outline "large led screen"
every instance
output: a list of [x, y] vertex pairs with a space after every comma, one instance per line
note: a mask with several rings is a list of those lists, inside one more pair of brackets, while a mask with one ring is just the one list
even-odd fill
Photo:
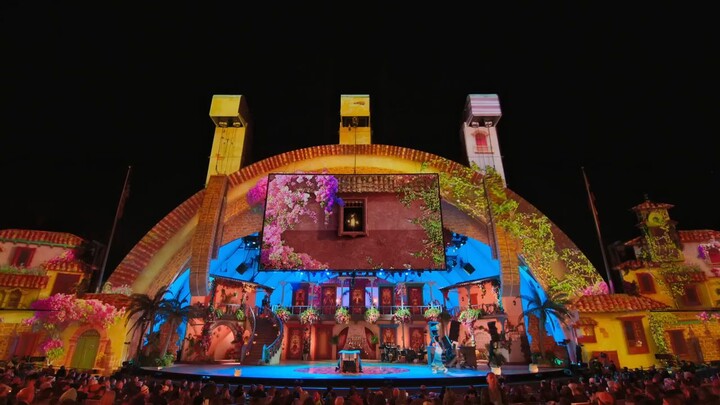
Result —
[[269, 174], [267, 181], [267, 190], [260, 253], [260, 270], [320, 270], [339, 271], [368, 270], [442, 270], [446, 269], [438, 174], [358, 174], [296, 173], [292, 174]]

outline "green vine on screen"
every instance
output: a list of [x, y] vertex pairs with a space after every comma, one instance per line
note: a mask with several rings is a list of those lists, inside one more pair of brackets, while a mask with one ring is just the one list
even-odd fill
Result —
[[[450, 165], [446, 159], [440, 158], [423, 164], [423, 171], [430, 166], [443, 167], [450, 167], [450, 170], [440, 170], [440, 186], [441, 194], [446, 200], [473, 218], [488, 223], [489, 219], [488, 200], [495, 223], [509, 234], [521, 242], [521, 255], [536, 276], [552, 291], [560, 291], [572, 296], [587, 287], [601, 282], [602, 278], [584, 254], [576, 248], [569, 248], [558, 251], [552, 231], [552, 224], [546, 216], [533, 212], [519, 212], [519, 202], [508, 197], [502, 178], [493, 167], [488, 166], [483, 170], [476, 164], [471, 162], [470, 166]], [[555, 276], [555, 267], [558, 262], [563, 262], [567, 270], [562, 279]]]
[[702, 271], [697, 265], [686, 265], [678, 263], [662, 263], [660, 266], [660, 278], [658, 278], [658, 283], [665, 285], [670, 292], [673, 298], [677, 299], [683, 297], [686, 293], [686, 287], [694, 282], [693, 274]]
[[642, 231], [644, 235], [645, 246], [640, 251], [639, 259], [646, 261], [657, 262], [683, 260], [682, 252], [676, 241], [672, 238], [669, 225], [667, 224], [657, 228], [643, 227]]
[[665, 329], [670, 326], [677, 324], [678, 320], [674, 314], [662, 312], [654, 312], [649, 314], [649, 325], [652, 337], [656, 344], [658, 349], [658, 353], [669, 353], [670, 351], [668, 347], [666, 338], [665, 337]]
[[411, 222], [422, 227], [428, 238], [423, 240], [423, 250], [413, 253], [413, 257], [426, 258], [430, 258], [437, 267], [441, 268], [445, 266], [445, 260], [442, 225], [440, 210], [440, 197], [436, 192], [434, 187], [413, 187], [412, 183], [403, 186], [400, 191], [402, 194], [400, 201], [404, 206], [408, 207], [415, 201], [422, 201], [421, 209], [423, 214], [418, 218], [411, 219]]

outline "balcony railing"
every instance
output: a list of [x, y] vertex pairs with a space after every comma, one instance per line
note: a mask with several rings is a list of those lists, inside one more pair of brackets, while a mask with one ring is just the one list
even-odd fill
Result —
[[[500, 316], [507, 315], [498, 304], [487, 303], [489, 304], [474, 304], [469, 306], [476, 309], [480, 309], [484, 312], [481, 318], [494, 318]], [[333, 319], [338, 306], [334, 305], [332, 306], [311, 306], [318, 310], [321, 320], [329, 320]], [[413, 306], [405, 305], [404, 308], [409, 309], [415, 320], [424, 319], [424, 314], [426, 310], [432, 307], [438, 307], [435, 305], [427, 305]], [[390, 320], [397, 309], [401, 308], [400, 304], [390, 306], [379, 306], [380, 320]], [[311, 307], [306, 305], [304, 306], [292, 306], [287, 308], [291, 314], [291, 319], [297, 319], [302, 312]], [[350, 314], [354, 321], [358, 318], [365, 315], [366, 307], [361, 307], [359, 312], [353, 312], [354, 307], [349, 307]], [[467, 306], [458, 306], [447, 309], [451, 317], [457, 316], [460, 312], [469, 307]]]

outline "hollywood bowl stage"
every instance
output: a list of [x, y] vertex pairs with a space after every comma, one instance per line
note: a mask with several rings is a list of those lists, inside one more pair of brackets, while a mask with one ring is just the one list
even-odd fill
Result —
[[[459, 387], [471, 385], [482, 385], [486, 383], [485, 376], [491, 371], [487, 365], [479, 365], [477, 369], [467, 368], [448, 368], [447, 373], [433, 373], [431, 367], [426, 364], [400, 363], [385, 363], [363, 360], [362, 373], [341, 373], [336, 371], [337, 363], [332, 361], [316, 362], [299, 361], [295, 362], [285, 362], [275, 365], [243, 365], [230, 363], [216, 364], [178, 364], [164, 368], [146, 367], [141, 369], [143, 373], [158, 378], [197, 380], [211, 380], [217, 383], [242, 384], [262, 384], [266, 386], [289, 386], [300, 385], [306, 388], [321, 388], [332, 386], [336, 388], [361, 387], [382, 387], [388, 385], [395, 387], [416, 387], [423, 384], [430, 387]], [[554, 378], [568, 377], [570, 371], [560, 368], [541, 368], [539, 373], [530, 373], [527, 365], [503, 365], [501, 374], [507, 383], [531, 382]]]

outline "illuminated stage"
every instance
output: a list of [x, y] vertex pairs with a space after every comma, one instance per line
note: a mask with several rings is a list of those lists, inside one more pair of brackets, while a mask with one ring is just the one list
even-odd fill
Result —
[[[447, 373], [434, 374], [430, 366], [426, 364], [396, 363], [383, 363], [363, 360], [362, 373], [341, 373], [335, 371], [338, 362], [286, 362], [276, 365], [263, 365], [259, 366], [232, 364], [178, 364], [160, 369], [149, 367], [141, 369], [146, 373], [157, 378], [184, 379], [191, 380], [210, 379], [218, 383], [243, 384], [263, 384], [267, 387], [274, 386], [279, 387], [299, 385], [308, 388], [324, 388], [330, 385], [337, 388], [358, 387], [381, 387], [387, 385], [398, 387], [416, 387], [422, 384], [432, 387], [459, 387], [485, 384], [485, 377], [490, 370], [487, 365], [480, 365], [477, 370], [469, 368], [449, 368]], [[539, 373], [529, 373], [527, 365], [503, 365], [502, 375], [508, 383], [519, 382], [530, 382], [568, 376], [563, 368], [542, 368]]]

